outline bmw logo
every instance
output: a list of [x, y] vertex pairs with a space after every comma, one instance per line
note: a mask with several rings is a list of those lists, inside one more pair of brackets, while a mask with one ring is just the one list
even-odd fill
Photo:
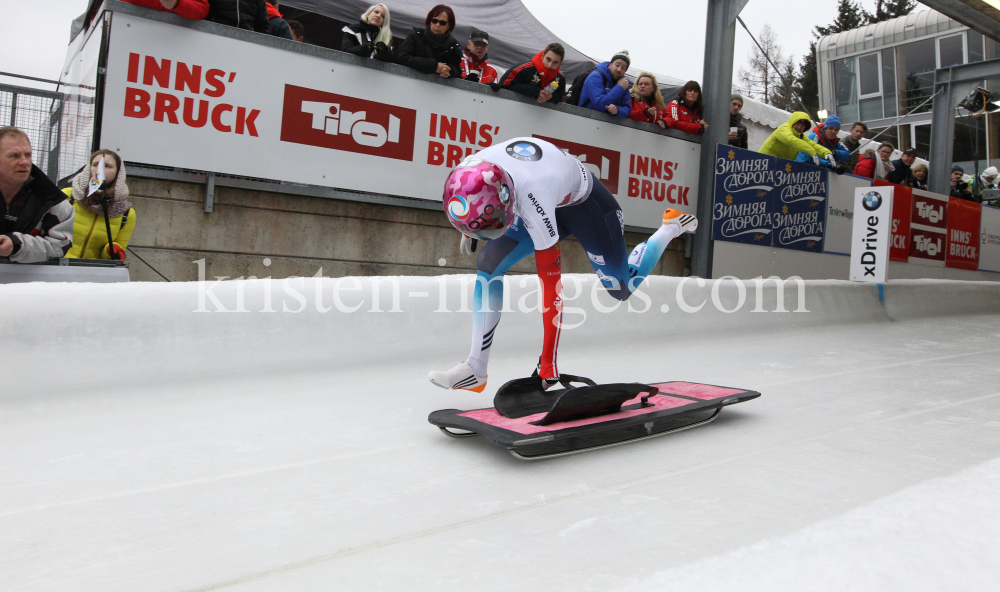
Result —
[[505, 206], [509, 204], [510, 198], [510, 191], [507, 184], [502, 184], [501, 187], [499, 197], [501, 204]]
[[883, 199], [880, 193], [872, 191], [866, 194], [863, 199], [863, 207], [868, 211], [875, 211], [881, 206]]
[[509, 144], [505, 149], [508, 155], [517, 160], [524, 161], [538, 161], [542, 156], [542, 151], [540, 147], [533, 143], [525, 141], [520, 141]]

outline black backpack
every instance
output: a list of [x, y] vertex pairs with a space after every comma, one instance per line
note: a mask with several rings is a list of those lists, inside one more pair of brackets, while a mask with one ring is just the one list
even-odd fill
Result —
[[603, 83], [606, 87], [608, 81], [606, 76], [599, 69], [595, 68], [593, 70], [584, 72], [576, 76], [573, 81], [568, 93], [564, 101], [565, 103], [577, 106], [585, 107], [585, 105], [580, 105], [580, 99], [585, 81], [591, 72], [597, 72], [601, 75]]

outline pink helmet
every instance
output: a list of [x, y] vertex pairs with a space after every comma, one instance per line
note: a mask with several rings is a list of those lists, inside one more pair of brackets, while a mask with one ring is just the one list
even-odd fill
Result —
[[461, 232], [476, 239], [487, 240], [496, 239], [503, 235], [513, 222], [515, 215], [515, 198], [512, 181], [507, 173], [497, 165], [474, 157], [470, 157], [458, 165], [451, 173], [446, 181], [443, 199], [444, 209], [452, 225]]

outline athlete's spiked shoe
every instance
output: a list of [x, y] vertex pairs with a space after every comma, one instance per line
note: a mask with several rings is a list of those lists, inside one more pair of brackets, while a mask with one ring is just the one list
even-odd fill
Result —
[[676, 209], [668, 208], [663, 215], [663, 225], [674, 224], [680, 227], [680, 233], [688, 232], [692, 233], [696, 231], [698, 224], [697, 219], [692, 215], [684, 214]]
[[428, 375], [430, 382], [442, 388], [449, 389], [461, 389], [476, 392], [481, 392], [485, 389], [487, 382], [487, 376], [477, 376], [468, 362], [463, 361], [451, 369], [445, 372], [431, 371]]

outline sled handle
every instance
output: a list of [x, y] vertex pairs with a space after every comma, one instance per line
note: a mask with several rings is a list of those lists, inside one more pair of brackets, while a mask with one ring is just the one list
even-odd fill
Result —
[[658, 394], [659, 390], [657, 386], [648, 386], [648, 388], [643, 392], [647, 393], [641, 397], [641, 407], [645, 407], [652, 406], [648, 401], [649, 397]]

